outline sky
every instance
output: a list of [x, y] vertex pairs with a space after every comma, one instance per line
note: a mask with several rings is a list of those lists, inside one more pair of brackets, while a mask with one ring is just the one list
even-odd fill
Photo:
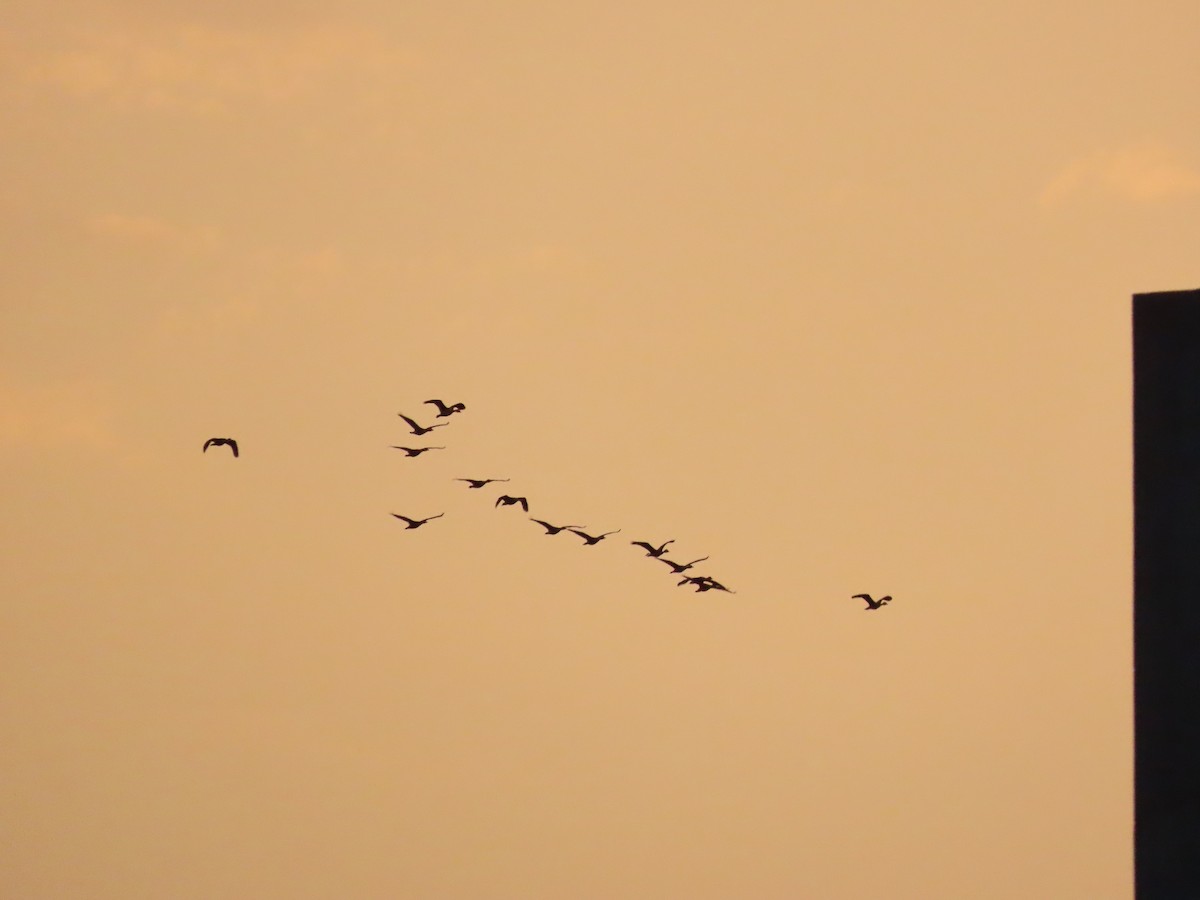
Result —
[[[987, 2], [389, 2], [65, 0], [10, 5], [0, 22], [0, 230], [0, 763], [7, 785], [0, 831], [0, 881], [11, 898], [309, 898], [761, 900], [1108, 900], [1132, 897], [1130, 295], [1200, 286], [1200, 128], [1196, 112], [1200, 9], [1194, 2]], [[390, 445], [416, 445], [397, 412], [431, 423], [434, 397], [467, 405], [427, 438], [444, 448], [410, 460]], [[674, 540], [667, 554], [737, 592], [693, 592], [629, 542]], [[528, 516], [616, 533], [590, 548], [569, 532], [548, 536]], [[237, 438], [241, 456], [201, 446], [212, 436]], [[493, 505], [502, 492], [527, 497], [531, 512]], [[390, 515], [443, 516], [411, 531]], [[895, 598], [868, 613], [855, 593]], [[472, 491], [458, 477], [511, 479]]]

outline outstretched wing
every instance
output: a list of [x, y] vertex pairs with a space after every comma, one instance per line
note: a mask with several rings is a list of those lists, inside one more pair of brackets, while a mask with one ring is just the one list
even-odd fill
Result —
[[239, 457], [239, 452], [237, 443], [235, 439], [230, 439], [225, 442], [230, 446], [230, 447], [235, 458]]
[[209, 447], [220, 442], [217, 440], [219, 439], [211, 438], [204, 443], [203, 447], [202, 452], [206, 452]]
[[641, 541], [631, 541], [631, 545], [637, 546], [643, 548], [647, 551], [652, 551], [656, 549], [652, 545], [647, 542]]
[[392, 513], [391, 515], [396, 518], [404, 521], [409, 524], [412, 524], [416, 521], [412, 519], [403, 515]]
[[441, 401], [436, 399], [425, 400], [423, 403], [435, 405], [438, 409], [440, 413], [444, 413], [448, 411], [448, 407]]
[[863, 599], [871, 603], [873, 599], [869, 594], [858, 594], [852, 596], [852, 599]]
[[525, 512], [529, 512], [529, 505], [527, 499], [523, 497], [519, 497], [521, 498], [517, 498], [517, 501]]
[[421, 427], [412, 419], [408, 417], [402, 413], [398, 413], [398, 416], [404, 420], [408, 424], [410, 428], [415, 430]]

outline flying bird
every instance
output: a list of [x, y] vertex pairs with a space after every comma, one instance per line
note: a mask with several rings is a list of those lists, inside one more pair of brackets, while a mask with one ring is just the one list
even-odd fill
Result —
[[411, 457], [415, 457], [429, 450], [446, 449], [442, 446], [438, 446], [415, 448], [391, 445], [393, 449], [399, 449], [405, 452], [406, 456]]
[[708, 559], [710, 557], [706, 556], [692, 561], [688, 563], [682, 564], [675, 562], [664, 557], [655, 557], [660, 561], [670, 566], [674, 574], [680, 574], [689, 569], [697, 563]]
[[684, 576], [686, 577], [677, 584], [680, 586], [690, 583], [696, 585], [696, 592], [702, 592], [714, 589], [732, 593], [736, 593], [714, 579], [708, 576]]
[[853, 595], [852, 599], [864, 599], [867, 605], [864, 609], [868, 611], [878, 609], [890, 602], [892, 598], [889, 594], [876, 601], [868, 594]]
[[422, 519], [414, 519], [398, 514], [392, 513], [391, 515], [407, 523], [407, 529], [413, 529], [418, 528], [428, 522], [444, 515], [444, 513]]
[[541, 525], [545, 528], [547, 535], [554, 535], [564, 530], [567, 530], [585, 527], [581, 525], [572, 525], [556, 526], [542, 520], [531, 517], [531, 520]]
[[495, 482], [506, 482], [511, 479], [499, 479], [491, 478], [483, 479], [457, 478], [453, 480], [468, 482], [468, 489], [478, 489], [483, 487], [487, 484]]
[[437, 417], [447, 417], [455, 413], [465, 410], [465, 404], [460, 402], [452, 404], [448, 406], [440, 400], [436, 399], [429, 399], [423, 403], [435, 405], [439, 411]]
[[228, 445], [230, 448], [234, 457], [238, 457], [239, 453], [236, 439], [226, 438], [210, 438], [203, 444], [202, 452], [206, 452], [210, 446], [215, 446]]
[[526, 497], [517, 497], [506, 495], [501, 495], [493, 506], [497, 507], [502, 505], [507, 506], [519, 504], [525, 512], [529, 512], [529, 505]]
[[570, 531], [581, 537], [588, 546], [593, 545], [604, 539], [608, 535], [617, 533], [622, 529], [607, 532], [597, 536], [593, 536], [571, 527]]
[[406, 416], [402, 412], [397, 415], [404, 420], [409, 426], [413, 434], [417, 436], [421, 436], [431, 431], [437, 427], [443, 427], [450, 423], [441, 423], [426, 427], [422, 427], [412, 419]]
[[636, 541], [630, 542], [631, 544], [645, 549], [648, 557], [660, 558], [666, 552], [666, 548], [669, 544], [674, 543], [674, 540], [669, 540], [657, 547], [647, 542], [641, 541]]

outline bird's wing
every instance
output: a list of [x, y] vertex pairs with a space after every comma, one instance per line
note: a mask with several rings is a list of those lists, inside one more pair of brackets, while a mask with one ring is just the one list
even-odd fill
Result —
[[868, 602], [872, 601], [872, 597], [867, 594], [859, 594], [854, 596], [853, 594], [852, 599], [863, 599], [868, 601]]
[[499, 506], [508, 499], [504, 496], [500, 496], [497, 500], [494, 506]]
[[432, 516], [431, 516], [424, 520], [424, 521], [428, 521], [434, 519], [444, 516], [444, 512], [443, 513]]
[[439, 410], [439, 412], [444, 412], [448, 409], [443, 402], [437, 399], [432, 399], [424, 401], [424, 403], [429, 404], [435, 405]]
[[227, 441], [227, 442], [230, 447], [235, 458], [239, 457], [239, 453], [238, 446], [236, 440], [231, 439]]
[[633, 541], [629, 544], [636, 546], [642, 547], [648, 551], [656, 549], [650, 544], [646, 542], [642, 541]]
[[218, 441], [217, 439], [211, 438], [204, 443], [203, 447], [202, 452], [206, 452], [208, 448]]
[[395, 518], [399, 519], [411, 524], [414, 520], [407, 517], [403, 515], [391, 513]]
[[529, 505], [527, 499], [523, 497], [517, 499], [524, 512], [529, 512]]
[[692, 561], [686, 565], [693, 565], [698, 562], [707, 560], [710, 557], [706, 556]]
[[604, 537], [613, 534], [618, 533], [622, 530], [621, 529], [617, 529], [609, 532], [606, 532], [599, 536], [600, 537]]
[[419, 428], [416, 422], [402, 413], [398, 413], [398, 416], [404, 420], [411, 428]]
[[530, 516], [530, 520], [535, 522], [539, 524], [548, 529], [554, 527], [549, 523], [543, 520], [537, 519]]

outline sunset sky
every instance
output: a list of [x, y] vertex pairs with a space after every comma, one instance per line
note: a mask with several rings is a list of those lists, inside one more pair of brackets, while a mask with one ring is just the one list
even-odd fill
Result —
[[[1200, 5], [1193, 0], [1086, 2], [508, 2], [59, 0], [10, 4], [0, 19], [0, 229], [0, 773], [0, 894], [19, 900], [394, 900], [1128, 900], [1132, 895], [1130, 294], [1200, 287]], [[397, 413], [432, 422], [431, 396], [468, 405], [425, 442], [447, 447], [410, 460], [389, 444], [416, 446]], [[673, 540], [669, 554], [737, 591], [696, 593], [628, 542]], [[499, 494], [528, 496], [531, 516], [619, 533], [590, 548], [569, 532], [550, 537]], [[237, 438], [242, 455], [200, 447], [212, 436]], [[408, 531], [390, 513], [445, 516]], [[476, 492], [454, 477], [510, 478]], [[895, 598], [868, 613], [856, 593]]]

